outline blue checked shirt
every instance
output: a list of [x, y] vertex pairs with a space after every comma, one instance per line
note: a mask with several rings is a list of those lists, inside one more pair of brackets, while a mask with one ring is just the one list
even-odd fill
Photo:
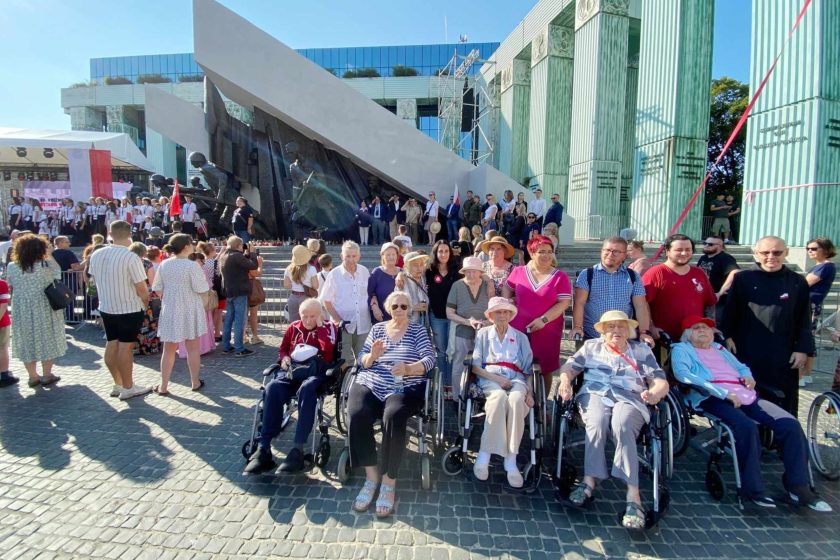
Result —
[[587, 301], [584, 308], [584, 317], [583, 328], [586, 338], [597, 338], [601, 335], [594, 329], [594, 325], [605, 312], [612, 310], [624, 311], [629, 317], [634, 317], [632, 298], [636, 296], [645, 296], [645, 289], [638, 273], [634, 284], [629, 276], [636, 273], [630, 272], [623, 263], [616, 272], [612, 273], [605, 271], [602, 264], [594, 265], [592, 287], [588, 285], [587, 273], [585, 269], [579, 273], [575, 283], [575, 288], [580, 288], [589, 292]]

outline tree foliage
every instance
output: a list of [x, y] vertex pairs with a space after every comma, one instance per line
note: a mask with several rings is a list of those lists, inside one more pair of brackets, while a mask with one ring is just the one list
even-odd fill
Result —
[[[711, 88], [711, 102], [707, 169], [711, 170], [714, 162], [718, 157], [748, 104], [749, 94], [749, 86], [732, 78], [723, 77], [713, 80]], [[743, 186], [745, 149], [746, 139], [746, 125], [739, 132], [729, 149], [718, 165], [711, 173], [706, 189], [707, 196], [714, 197], [717, 193], [734, 194], [738, 199]]]

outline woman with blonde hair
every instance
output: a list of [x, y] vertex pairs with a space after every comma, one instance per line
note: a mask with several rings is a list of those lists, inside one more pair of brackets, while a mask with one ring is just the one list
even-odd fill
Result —
[[[283, 281], [285, 288], [291, 290], [288, 300], [289, 322], [300, 321], [299, 306], [308, 297], [317, 297], [318, 282], [316, 268], [310, 264], [312, 253], [306, 246], [298, 245], [292, 249], [292, 261], [285, 271]], [[257, 334], [252, 331], [252, 335]]]

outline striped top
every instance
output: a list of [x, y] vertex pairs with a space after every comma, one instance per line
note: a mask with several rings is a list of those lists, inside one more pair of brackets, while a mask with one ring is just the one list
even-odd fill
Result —
[[99, 310], [104, 313], [115, 314], [125, 314], [143, 311], [145, 307], [142, 301], [136, 292], [135, 283], [147, 281], [147, 276], [141, 259], [126, 247], [116, 245], [112, 245], [98, 250], [90, 257], [89, 272], [95, 279], [99, 301]]
[[[363, 385], [371, 389], [372, 393], [381, 401], [394, 392], [395, 384], [395, 378], [390, 371], [393, 364], [400, 363], [412, 363], [422, 360], [425, 372], [430, 371], [435, 365], [436, 353], [425, 328], [415, 323], [409, 323], [407, 330], [400, 340], [395, 343], [385, 332], [386, 321], [373, 325], [361, 351], [361, 355], [370, 353], [371, 347], [376, 340], [384, 340], [386, 344], [386, 349], [383, 355], [368, 369], [362, 369], [358, 374], [357, 381]], [[426, 381], [425, 376], [412, 376], [404, 378], [404, 386], [407, 391], [409, 387], [422, 386]]]

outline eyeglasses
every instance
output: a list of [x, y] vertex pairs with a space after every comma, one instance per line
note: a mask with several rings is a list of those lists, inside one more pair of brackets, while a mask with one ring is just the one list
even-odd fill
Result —
[[785, 251], [781, 250], [775, 250], [771, 251], [758, 251], [757, 254], [765, 258], [771, 255], [774, 257], [779, 257], [783, 255]]
[[602, 249], [602, 253], [607, 254], [611, 254], [615, 256], [620, 255], [625, 253], [627, 251], [620, 250], [616, 250]]
[[811, 247], [806, 247], [806, 251], [813, 252], [815, 252], [819, 250], [821, 248], [818, 246], [815, 246]]
[[712, 242], [703, 242], [703, 245], [706, 246], [715, 246], [720, 245], [720, 243]]
[[409, 305], [405, 304], [394, 304], [389, 307], [393, 311], [399, 309], [403, 310], [407, 310]]

